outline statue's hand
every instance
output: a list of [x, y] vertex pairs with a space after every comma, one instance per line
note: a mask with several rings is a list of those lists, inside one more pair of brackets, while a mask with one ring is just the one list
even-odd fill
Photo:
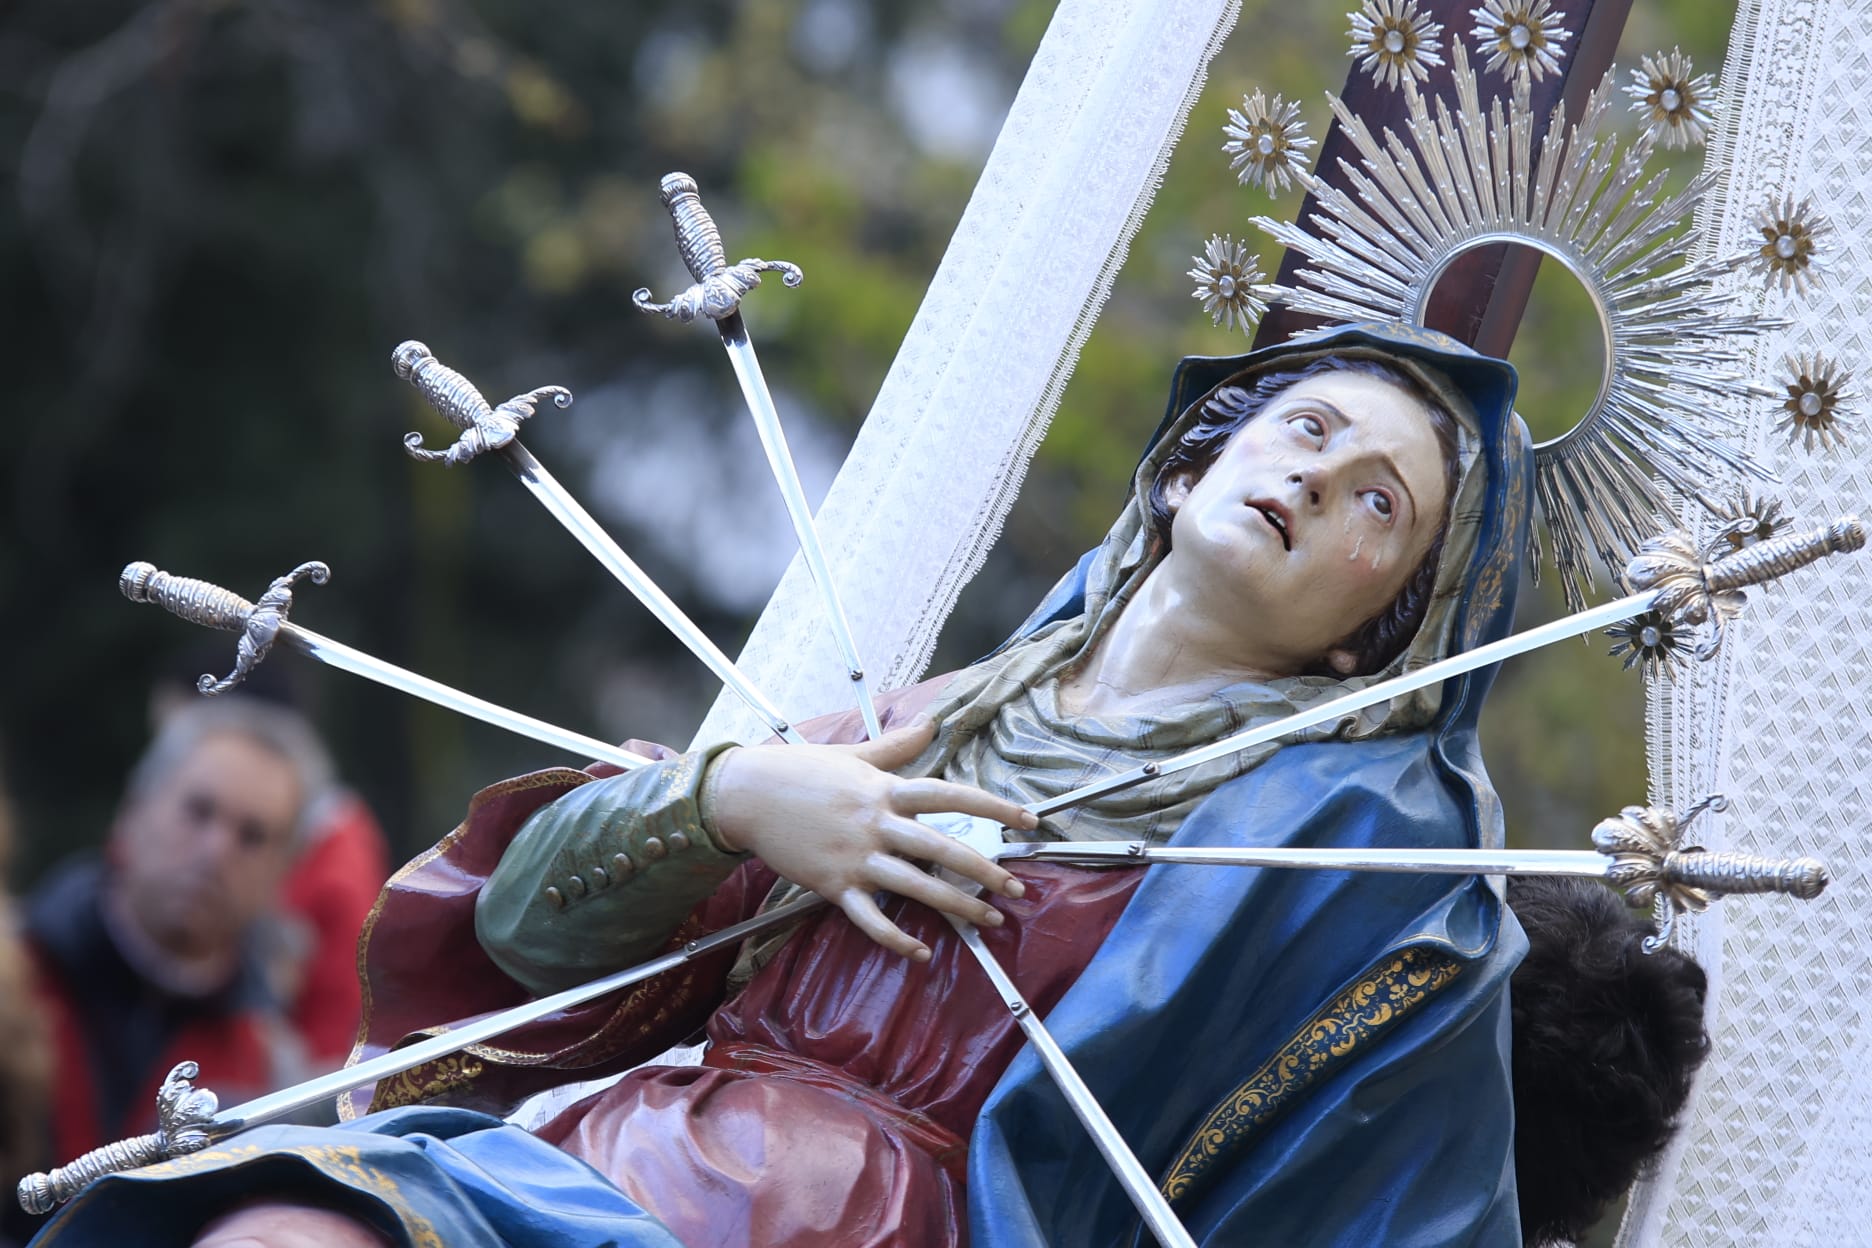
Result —
[[1021, 897], [1024, 887], [997, 864], [915, 819], [920, 814], [951, 812], [982, 816], [1025, 831], [1036, 827], [1037, 819], [1022, 807], [976, 788], [935, 779], [904, 780], [889, 772], [915, 758], [932, 740], [934, 725], [924, 718], [870, 742], [853, 746], [801, 745], [743, 747], [725, 753], [714, 762], [705, 817], [723, 849], [752, 851], [787, 879], [811, 889], [840, 907], [862, 931], [884, 947], [921, 961], [929, 958], [929, 949], [882, 915], [873, 894], [886, 889], [983, 926], [999, 926], [1003, 916], [986, 902], [914, 867], [907, 859], [935, 863], [1004, 896]]

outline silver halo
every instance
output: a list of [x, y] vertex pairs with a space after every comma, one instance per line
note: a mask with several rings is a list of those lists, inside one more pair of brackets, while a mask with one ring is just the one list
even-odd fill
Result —
[[1721, 406], [1738, 393], [1777, 399], [1780, 394], [1733, 370], [1742, 341], [1786, 323], [1729, 309], [1711, 287], [1737, 260], [1691, 263], [1686, 225], [1713, 178], [1707, 172], [1673, 195], [1661, 194], [1666, 174], [1646, 172], [1653, 142], [1643, 135], [1621, 153], [1616, 138], [1600, 134], [1614, 87], [1611, 71], [1596, 87], [1575, 126], [1556, 107], [1538, 143], [1525, 77], [1485, 109], [1464, 47], [1453, 45], [1456, 104], [1426, 98], [1407, 82], [1408, 140], [1388, 130], [1379, 138], [1335, 96], [1328, 102], [1360, 156], [1359, 168], [1343, 166], [1356, 197], [1307, 172], [1299, 178], [1316, 205], [1305, 225], [1259, 217], [1253, 223], [1308, 260], [1295, 285], [1260, 286], [1257, 295], [1333, 321], [1403, 320], [1420, 325], [1435, 284], [1459, 256], [1484, 245], [1510, 243], [1531, 248], [1561, 264], [1587, 291], [1599, 316], [1606, 363], [1598, 397], [1576, 426], [1536, 447], [1535, 506], [1571, 609], [1581, 610], [1599, 565], [1617, 570], [1670, 511], [1669, 494], [1702, 499], [1717, 477], [1773, 478], [1728, 442], [1744, 430]]

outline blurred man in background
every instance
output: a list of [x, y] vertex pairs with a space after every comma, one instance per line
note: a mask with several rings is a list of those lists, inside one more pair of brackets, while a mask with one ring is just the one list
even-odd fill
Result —
[[[389, 872], [389, 850], [376, 815], [360, 796], [328, 773], [326, 782], [308, 797], [301, 821], [298, 850], [280, 886], [280, 904], [255, 933], [274, 988], [316, 1071], [334, 1069], [344, 1063], [355, 1040], [362, 1001], [356, 960], [359, 933]], [[151, 729], [158, 733], [171, 716], [202, 704], [195, 675], [225, 659], [225, 644], [210, 636], [180, 652], [151, 687], [150, 707]], [[295, 681], [291, 664], [262, 664], [247, 675], [235, 696], [310, 718], [304, 687]]]
[[52, 1150], [62, 1159], [153, 1126], [156, 1087], [175, 1062], [196, 1060], [227, 1104], [294, 1081], [305, 1073], [303, 1047], [287, 1021], [277, 983], [269, 978], [258, 922], [277, 907], [280, 884], [293, 863], [309, 801], [328, 787], [330, 768], [325, 752], [301, 716], [251, 699], [196, 703], [169, 715], [129, 778], [101, 860], [86, 856], [52, 872], [27, 902], [26, 934], [58, 1050], [52, 1092]]

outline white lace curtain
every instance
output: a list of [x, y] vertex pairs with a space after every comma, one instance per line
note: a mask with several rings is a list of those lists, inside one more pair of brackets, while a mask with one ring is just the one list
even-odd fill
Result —
[[[1722, 661], [1650, 693], [1652, 797], [1681, 806], [1710, 791], [1726, 792], [1734, 804], [1708, 830], [1713, 843], [1767, 855], [1811, 854], [1829, 862], [1835, 882], [1814, 904], [1769, 897], [1722, 903], [1690, 928], [1692, 950], [1711, 972], [1712, 1055], [1700, 1079], [1689, 1122], [1656, 1178], [1636, 1192], [1620, 1244], [1771, 1248], [1872, 1243], [1872, 941], [1872, 654], [1872, 565], [1862, 556], [1832, 560], [1751, 595], [1751, 604]], [[1759, 243], [1752, 218], [1771, 198], [1811, 196], [1835, 226], [1826, 281], [1807, 298], [1761, 292], [1759, 281], [1740, 283], [1757, 307], [1795, 322], [1792, 330], [1768, 336], [1744, 363], [1764, 379], [1777, 376], [1788, 353], [1822, 351], [1865, 377], [1872, 348], [1872, 86], [1872, 4], [1839, 0], [1742, 0], [1722, 77], [1722, 126], [1708, 159], [1722, 180], [1701, 221], [1708, 249], [1727, 255]], [[1774, 403], [1738, 407], [1751, 429], [1748, 446], [1783, 482], [1767, 491], [1807, 524], [1866, 510], [1872, 487], [1863, 417], [1839, 450], [1805, 449], [1772, 428], [1782, 414]]]

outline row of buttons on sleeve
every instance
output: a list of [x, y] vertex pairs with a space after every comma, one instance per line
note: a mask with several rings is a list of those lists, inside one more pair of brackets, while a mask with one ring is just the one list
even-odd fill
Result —
[[[563, 889], [557, 886], [548, 886], [544, 891], [546, 899], [556, 908], [563, 908], [569, 899], [577, 900], [590, 892], [602, 891], [614, 881], [626, 880], [635, 873], [637, 866], [629, 854], [618, 852], [612, 856], [610, 870], [602, 866], [594, 866], [583, 874], [573, 874], [565, 880]], [[644, 860], [652, 862], [662, 859], [671, 851], [681, 852], [689, 848], [690, 842], [687, 835], [679, 831], [671, 833], [667, 839], [651, 836], [646, 838], [637, 850]]]

